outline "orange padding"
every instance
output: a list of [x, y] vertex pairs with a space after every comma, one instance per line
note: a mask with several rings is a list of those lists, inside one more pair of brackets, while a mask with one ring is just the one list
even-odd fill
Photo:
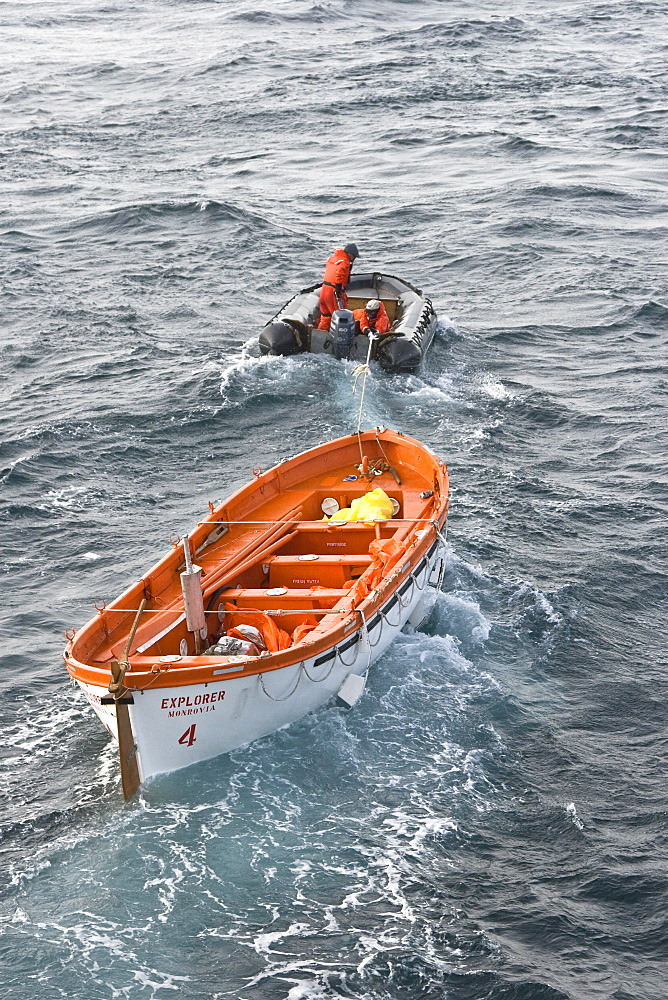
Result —
[[365, 572], [363, 576], [352, 584], [349, 592], [354, 604], [361, 603], [375, 587], [381, 582], [400, 559], [403, 553], [403, 546], [393, 538], [389, 539], [374, 539], [369, 546], [369, 554], [371, 558], [371, 567]]
[[294, 630], [292, 638], [293, 645], [297, 644], [319, 624], [313, 616], [307, 616], [303, 623]]
[[259, 611], [252, 611], [246, 612], [238, 610], [233, 604], [225, 603], [226, 618], [225, 623], [228, 634], [241, 624], [250, 625], [256, 628], [261, 632], [268, 650], [272, 652], [277, 652], [299, 642], [319, 624], [313, 616], [305, 616], [303, 622], [294, 631], [292, 635], [278, 627], [271, 617], [267, 613]]

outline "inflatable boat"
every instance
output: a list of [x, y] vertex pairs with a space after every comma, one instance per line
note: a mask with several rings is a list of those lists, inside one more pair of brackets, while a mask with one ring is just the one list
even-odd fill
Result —
[[144, 780], [229, 751], [291, 723], [335, 696], [351, 707], [362, 694], [369, 669], [408, 621], [417, 627], [427, 612], [427, 585], [439, 587], [444, 567], [444, 529], [448, 507], [448, 476], [445, 464], [429, 448], [397, 432], [379, 428], [336, 439], [299, 455], [254, 478], [221, 505], [210, 504], [208, 514], [166, 556], [110, 604], [97, 606], [97, 613], [81, 630], [67, 633], [66, 668], [118, 745], [124, 797], [130, 798]]
[[410, 372], [418, 367], [434, 336], [437, 320], [431, 301], [417, 288], [407, 281], [390, 275], [375, 272], [353, 275], [347, 285], [348, 308], [334, 311], [330, 331], [317, 330], [320, 319], [319, 303], [321, 284], [316, 284], [296, 294], [264, 328], [259, 338], [261, 352], [266, 355], [294, 355], [300, 353], [329, 354], [337, 358], [366, 362], [370, 343], [353, 318], [353, 310], [363, 308], [370, 299], [378, 299], [383, 303], [392, 324], [391, 330], [372, 342], [371, 359], [377, 361], [383, 369], [392, 372]]

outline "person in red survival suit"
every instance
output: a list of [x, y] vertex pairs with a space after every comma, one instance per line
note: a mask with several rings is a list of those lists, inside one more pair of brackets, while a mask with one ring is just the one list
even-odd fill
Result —
[[328, 259], [326, 263], [319, 303], [320, 319], [318, 330], [329, 330], [330, 326], [332, 313], [337, 309], [347, 307], [347, 301], [346, 288], [354, 260], [360, 255], [355, 244], [351, 243], [341, 249], [337, 249]]
[[391, 327], [391, 323], [383, 303], [376, 299], [373, 299], [368, 301], [365, 307], [354, 311], [353, 315], [355, 320], [359, 322], [361, 332], [368, 336], [369, 332], [373, 332], [380, 336], [390, 331]]

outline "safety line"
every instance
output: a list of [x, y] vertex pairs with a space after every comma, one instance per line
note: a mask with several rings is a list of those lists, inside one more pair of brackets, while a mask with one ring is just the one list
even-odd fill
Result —
[[[342, 609], [325, 609], [319, 608], [297, 609], [268, 609], [264, 610], [256, 609], [237, 608], [236, 611], [247, 613], [253, 613], [275, 615], [310, 614], [319, 615], [327, 615], [331, 614], [346, 615], [354, 613], [354, 608]], [[183, 611], [182, 608], [145, 609], [143, 614], [176, 614], [183, 615]], [[120, 608], [108, 606], [97, 609], [99, 614], [109, 612], [136, 613], [139, 608]], [[218, 608], [204, 611], [204, 615], [218, 614]], [[313, 599], [318, 599], [316, 595]]]
[[371, 665], [372, 651], [366, 619], [363, 612], [361, 608], [357, 608], [358, 611], [362, 619], [363, 627], [365, 633], [367, 644], [368, 653], [367, 664], [365, 670], [365, 674], [367, 674]]
[[[249, 520], [241, 520], [237, 521], [227, 520], [208, 520], [196, 523], [198, 526], [218, 524], [234, 525], [289, 524], [298, 524], [302, 525], [313, 524], [319, 525], [324, 523], [331, 524], [336, 522], [325, 522], [321, 519], [307, 519], [287, 518], [287, 519], [253, 521]], [[377, 523], [397, 524], [414, 523], [433, 523], [433, 517], [413, 518], [399, 518], [392, 516], [393, 517], [377, 519]], [[365, 524], [365, 521], [343, 521], [340, 523], [353, 524]]]
[[297, 690], [301, 677], [302, 670], [304, 669], [304, 664], [302, 660], [299, 665], [299, 669], [297, 673], [297, 678], [293, 688], [286, 696], [279, 698], [273, 696], [266, 690], [263, 679], [263, 672], [260, 672], [258, 675], [263, 692], [271, 700], [275, 702], [282, 702], [288, 700]]
[[320, 683], [327, 679], [330, 675], [336, 664], [336, 655], [334, 655], [331, 660], [331, 665], [329, 669], [322, 677], [318, 678], [312, 677], [309, 673], [305, 662], [302, 663], [304, 675], [312, 682], [315, 683]]

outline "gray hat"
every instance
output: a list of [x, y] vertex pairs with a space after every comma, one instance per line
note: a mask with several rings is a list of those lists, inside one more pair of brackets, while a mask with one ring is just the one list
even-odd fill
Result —
[[353, 257], [356, 258], [360, 256], [357, 246], [353, 243], [350, 243], [344, 246], [344, 252]]

